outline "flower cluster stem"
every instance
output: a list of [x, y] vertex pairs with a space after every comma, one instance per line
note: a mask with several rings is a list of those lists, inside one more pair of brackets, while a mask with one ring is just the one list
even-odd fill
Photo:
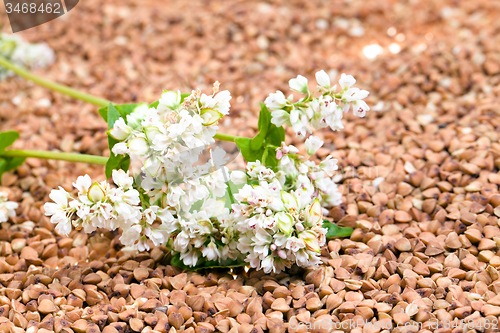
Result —
[[48, 151], [26, 150], [8, 150], [0, 153], [0, 157], [16, 157], [29, 158], [29, 157], [45, 159], [61, 160], [65, 161], [86, 163], [93, 164], [105, 165], [108, 159], [107, 157], [91, 155], [72, 153], [64, 153]]
[[82, 92], [77, 90], [55, 82], [45, 79], [34, 74], [27, 70], [22, 68], [15, 65], [11, 62], [4, 58], [0, 56], [0, 66], [4, 66], [6, 68], [11, 70], [18, 75], [39, 85], [54, 91], [56, 91], [74, 98], [80, 100], [90, 103], [94, 105], [103, 107], [109, 105], [110, 101], [88, 94]]
[[214, 138], [222, 141], [235, 142], [236, 139], [241, 137], [222, 133], [216, 133], [214, 137]]
[[[43, 78], [34, 74], [27, 70], [17, 66], [6, 59], [0, 56], [0, 65], [11, 70], [18, 75], [39, 85], [49, 89], [89, 103], [102, 107], [108, 106], [111, 102], [107, 100], [91, 95], [69, 87]], [[235, 142], [238, 136], [235, 136], [221, 133], [217, 133], [214, 138], [223, 141]]]

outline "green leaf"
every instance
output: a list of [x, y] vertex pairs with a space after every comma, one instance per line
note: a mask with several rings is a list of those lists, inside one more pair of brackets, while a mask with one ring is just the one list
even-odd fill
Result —
[[251, 140], [250, 145], [250, 149], [255, 151], [256, 150], [260, 150], [263, 146], [265, 139], [265, 134], [264, 132], [260, 132]]
[[107, 123], [107, 118], [108, 106], [100, 108], [98, 110], [99, 113], [106, 123]]
[[250, 146], [251, 150], [259, 150], [263, 146], [267, 136], [269, 128], [273, 126], [271, 122], [271, 114], [267, 108], [264, 103], [260, 103], [261, 109], [259, 115], [258, 126], [259, 132], [252, 140]]
[[[105, 174], [108, 180], [112, 175], [112, 171], [116, 169], [121, 169], [125, 171], [129, 170], [130, 162], [130, 158], [127, 154], [126, 156], [116, 155], [112, 152], [112, 149], [119, 141], [115, 139], [108, 133], [108, 144], [110, 152], [110, 157], [109, 157], [105, 167]], [[106, 117], [109, 131], [113, 127], [114, 123], [122, 116], [118, 111], [115, 106], [110, 103], [107, 108], [107, 115]], [[131, 108], [123, 108], [123, 110], [128, 110]]]
[[119, 156], [116, 155], [111, 152], [110, 156], [106, 164], [105, 169], [105, 174], [107, 179], [109, 179], [112, 175], [112, 171], [116, 169], [121, 169], [125, 171], [128, 171], [130, 164], [130, 157], [127, 155], [123, 156], [119, 155]]
[[263, 153], [263, 149], [255, 151], [250, 148], [251, 142], [252, 139], [244, 137], [240, 137], [235, 140], [235, 142], [239, 149], [242, 155], [247, 162], [254, 162], [257, 160], [261, 160]]
[[10, 146], [18, 139], [20, 135], [17, 131], [7, 131], [5, 132], [1, 132], [0, 135], [0, 152], [4, 152], [6, 148]]
[[282, 142], [285, 141], [285, 131], [283, 127], [282, 126], [278, 127], [277, 127], [273, 124], [272, 124], [267, 135], [265, 144], [268, 145], [273, 145], [279, 147], [280, 147]]
[[327, 232], [326, 237], [329, 238], [343, 238], [348, 237], [353, 233], [353, 229], [348, 227], [340, 227], [333, 223], [327, 220], [323, 220], [323, 228], [327, 228]]
[[[1, 177], [3, 173], [10, 171], [15, 169], [24, 163], [25, 158], [19, 157], [0, 157], [0, 183], [1, 181]], [[0, 133], [0, 154], [5, 151], [5, 149], [12, 145], [20, 136], [17, 131], [7, 131]]]
[[[118, 114], [126, 120], [126, 116], [130, 114], [139, 106], [147, 103], [137, 103], [135, 104], [127, 104], [113, 105], [114, 109], [118, 112]], [[99, 113], [104, 120], [109, 124], [108, 119], [108, 114], [109, 104], [108, 106], [98, 109]]]
[[267, 108], [264, 103], [260, 102], [261, 110], [259, 114], [258, 126], [259, 132], [260, 132], [264, 133], [264, 137], [267, 136], [268, 128], [272, 125], [271, 121], [272, 117], [270, 112]]
[[107, 116], [108, 130], [112, 129], [114, 124], [121, 116], [115, 106], [114, 106], [110, 103], [107, 108]]
[[229, 268], [236, 267], [240, 267], [247, 266], [248, 263], [236, 260], [230, 261], [223, 265], [216, 261], [208, 261], [203, 258], [199, 258], [199, 259], [195, 267], [188, 266], [184, 265], [180, 258], [180, 254], [176, 253], [172, 258], [170, 262], [171, 265], [182, 268], [188, 270], [195, 271], [203, 269]]

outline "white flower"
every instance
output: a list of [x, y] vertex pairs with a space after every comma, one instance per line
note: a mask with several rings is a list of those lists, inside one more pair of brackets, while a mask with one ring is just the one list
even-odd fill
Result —
[[321, 223], [323, 217], [321, 204], [320, 203], [319, 199], [315, 199], [313, 203], [308, 207], [306, 209], [305, 217], [306, 225], [309, 227], [313, 227]]
[[356, 81], [352, 75], [347, 75], [344, 73], [343, 73], [340, 78], [339, 83], [342, 89], [342, 90], [346, 90], [351, 87], [356, 83]]
[[59, 187], [59, 190], [52, 190], [49, 196], [55, 203], [45, 203], [44, 207], [46, 216], [51, 216], [51, 223], [57, 224], [56, 229], [57, 232], [62, 235], [68, 235], [71, 231], [71, 222], [67, 216], [68, 208], [68, 202], [69, 194], [61, 187]]
[[124, 189], [128, 189], [132, 187], [133, 183], [133, 178], [129, 176], [129, 172], [121, 169], [117, 169], [119, 170], [113, 170], [112, 173], [112, 178], [114, 183], [118, 186]]
[[348, 88], [342, 95], [342, 100], [348, 103], [361, 100], [365, 98], [369, 95], [369, 92], [365, 90], [362, 90], [358, 88]]
[[248, 177], [246, 173], [242, 171], [238, 171], [232, 171], [230, 175], [230, 178], [232, 182], [236, 185], [245, 184], [247, 183]]
[[149, 145], [146, 139], [142, 137], [137, 137], [129, 141], [128, 145], [130, 152], [138, 156], [145, 156], [149, 149]]
[[128, 138], [132, 131], [132, 128], [128, 126], [125, 122], [123, 118], [118, 118], [115, 122], [112, 129], [109, 132], [112, 137], [119, 141], [122, 141]]
[[319, 167], [329, 175], [331, 175], [333, 171], [338, 170], [338, 164], [337, 166], [338, 161], [337, 159], [333, 159], [333, 158], [330, 154], [326, 159], [321, 162], [320, 161]]
[[330, 79], [327, 73], [323, 70], [319, 71], [315, 74], [315, 75], [318, 85], [326, 90], [330, 89]]
[[364, 117], [366, 115], [366, 111], [369, 111], [370, 109], [367, 104], [367, 103], [361, 100], [360, 100], [352, 103], [353, 107], [353, 114], [360, 117]]
[[275, 216], [276, 220], [278, 221], [278, 225], [281, 231], [286, 234], [289, 235], [292, 231], [293, 223], [293, 219], [291, 215], [287, 213], [282, 212], [278, 212]]
[[303, 114], [300, 110], [296, 109], [295, 109], [290, 112], [290, 117], [289, 121], [291, 125], [294, 132], [300, 137], [304, 137], [307, 132], [310, 132], [307, 126], [309, 122], [306, 114]]
[[308, 89], [308, 79], [301, 75], [298, 75], [297, 78], [292, 79], [289, 81], [289, 85], [292, 90], [305, 94], [307, 94], [309, 90]]
[[148, 113], [149, 109], [149, 105], [147, 104], [142, 104], [138, 106], [137, 106], [131, 114], [127, 115], [127, 125], [134, 129], [138, 129]]
[[128, 144], [125, 142], [119, 142], [115, 144], [112, 149], [113, 154], [118, 155], [128, 154], [130, 151], [129, 147], [128, 149]]
[[218, 250], [217, 246], [214, 242], [210, 242], [206, 247], [203, 247], [202, 252], [203, 256], [208, 260], [210, 261], [214, 261], [218, 259], [220, 255], [220, 251]]
[[315, 136], [310, 136], [307, 140], [306, 138], [305, 144], [306, 150], [308, 155], [314, 155], [321, 146], [322, 148], [322, 146], [324, 142], [319, 138]]
[[141, 235], [142, 229], [143, 228], [139, 225], [133, 225], [133, 226], [123, 232], [122, 236], [120, 238], [120, 242], [125, 246], [133, 246], [139, 239]]
[[272, 119], [271, 118], [271, 123], [277, 126], [277, 127], [281, 126], [286, 123], [287, 124], [289, 124], [290, 119], [290, 115], [288, 112], [281, 110], [274, 110], [276, 111], [272, 111], [271, 115]]
[[180, 91], [176, 92], [170, 91], [164, 91], [159, 100], [158, 108], [158, 112], [162, 113], [168, 110], [174, 110], [178, 109], [181, 103], [181, 95]]
[[221, 91], [214, 96], [213, 98], [216, 102], [216, 111], [217, 111], [223, 115], [227, 115], [229, 112], [230, 106], [230, 102], [229, 102], [232, 98], [229, 91], [227, 90], [223, 90], [225, 91]]
[[76, 181], [76, 182], [73, 183], [73, 186], [78, 190], [80, 194], [85, 195], [86, 195], [88, 190], [92, 184], [92, 182], [90, 176], [86, 174], [85, 176], [79, 176]]
[[[264, 103], [269, 110], [272, 111], [280, 110], [286, 107], [291, 104], [290, 103], [291, 101], [286, 98], [284, 94], [280, 91], [276, 91], [276, 93], [271, 93], [266, 99]], [[293, 96], [290, 97], [293, 98]]]

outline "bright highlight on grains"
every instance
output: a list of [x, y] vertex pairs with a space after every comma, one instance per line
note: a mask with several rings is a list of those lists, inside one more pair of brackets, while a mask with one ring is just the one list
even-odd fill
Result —
[[7, 193], [3, 192], [0, 192], [0, 223], [2, 222], [6, 222], [12, 217], [16, 216], [16, 212], [15, 211], [18, 207], [18, 203], [10, 201], [8, 201], [8, 197]]
[[[327, 230], [323, 224], [330, 207], [341, 204], [342, 196], [331, 177], [337, 168], [337, 161], [330, 156], [318, 164], [308, 159], [324, 144], [319, 138], [310, 135], [314, 129], [329, 127], [334, 130], [342, 129], [343, 114], [352, 108], [354, 114], [363, 118], [369, 108], [363, 100], [370, 93], [353, 87], [356, 81], [351, 75], [341, 74], [338, 91], [324, 70], [316, 73], [318, 97], [309, 89], [307, 79], [300, 75], [289, 82], [291, 90], [306, 96], [295, 102], [292, 94], [288, 98], [280, 91], [270, 94], [262, 108], [259, 120], [259, 133], [254, 139], [217, 134], [219, 120], [229, 113], [231, 97], [229, 91], [220, 91], [218, 82], [214, 83], [213, 92], [210, 96], [196, 89], [188, 96], [172, 91], [165, 91], [155, 105], [140, 104], [128, 111], [118, 111], [111, 104], [107, 109], [107, 122], [112, 125], [109, 133], [114, 142], [110, 147], [116, 159], [130, 157], [131, 163], [143, 166], [133, 176], [116, 165], [111, 174], [114, 186], [106, 182], [93, 182], [88, 175], [80, 176], [73, 185], [79, 193], [75, 198], [61, 188], [52, 191], [50, 197], [54, 202], [45, 204], [46, 215], [50, 216], [58, 233], [66, 235], [75, 227], [89, 233], [99, 228], [111, 230], [122, 228], [121, 242], [142, 251], [154, 246], [165, 245], [174, 253], [181, 264], [190, 267], [217, 265], [226, 266], [245, 264], [268, 273], [277, 273], [294, 264], [303, 267], [315, 266], [320, 263], [320, 249], [326, 242]], [[194, 165], [200, 156], [217, 138], [235, 142], [247, 162], [246, 170], [230, 172], [224, 165], [227, 159], [222, 148], [210, 149], [210, 160], [204, 165]], [[296, 147], [285, 144], [283, 124], [288, 124], [300, 138], [308, 137], [305, 142], [307, 157], [299, 155]]]

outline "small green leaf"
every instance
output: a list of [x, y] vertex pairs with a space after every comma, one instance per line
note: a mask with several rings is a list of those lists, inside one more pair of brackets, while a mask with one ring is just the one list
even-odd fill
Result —
[[117, 109], [111, 103], [108, 105], [107, 112], [107, 116], [108, 130], [113, 128], [114, 123], [118, 120], [121, 116]]
[[176, 253], [172, 258], [170, 262], [171, 265], [182, 268], [188, 270], [195, 271], [203, 269], [229, 268], [247, 266], [248, 263], [240, 261], [235, 260], [226, 262], [228, 264], [221, 264], [216, 261], [208, 261], [203, 258], [199, 258], [197, 263], [195, 267], [188, 266], [184, 264], [180, 258], [180, 254]]
[[0, 152], [3, 152], [6, 148], [10, 146], [18, 139], [20, 135], [17, 131], [8, 131], [4, 132], [0, 132]]
[[[125, 171], [127, 171], [130, 165], [130, 158], [128, 155], [124, 156], [118, 155], [120, 156], [115, 155], [112, 151], [112, 149], [119, 141], [115, 139], [108, 133], [108, 144], [110, 152], [110, 157], [109, 157], [105, 167], [105, 174], [108, 180], [112, 175], [112, 171], [116, 169], [122, 169]], [[107, 108], [107, 117], [108, 129], [112, 129], [114, 124], [122, 115], [118, 111], [115, 106], [110, 103]]]
[[[1, 177], [3, 173], [10, 171], [15, 169], [24, 163], [25, 158], [19, 157], [0, 157], [0, 183], [1, 181]], [[0, 132], [0, 154], [5, 151], [5, 149], [12, 145], [20, 136], [18, 132], [13, 131]]]
[[265, 104], [261, 102], [260, 104], [261, 108], [259, 115], [258, 126], [259, 132], [265, 133], [262, 135], [266, 138], [269, 127], [272, 125], [271, 121], [272, 117], [270, 112], [267, 108]]
[[251, 140], [250, 145], [250, 149], [255, 151], [256, 150], [260, 150], [262, 147], [264, 143], [265, 139], [265, 134], [264, 132], [260, 132]]
[[109, 157], [105, 167], [105, 174], [107, 179], [109, 179], [112, 175], [112, 171], [116, 169], [121, 169], [125, 171], [129, 170], [130, 162], [130, 158], [127, 154], [126, 156], [116, 155], [111, 152], [110, 157]]
[[327, 232], [326, 237], [329, 238], [343, 238], [348, 237], [353, 233], [353, 229], [348, 227], [340, 227], [333, 223], [327, 220], [323, 220], [323, 228], [327, 228]]
[[285, 142], [285, 131], [283, 127], [282, 126], [278, 127], [277, 127], [273, 124], [272, 124], [269, 129], [268, 135], [267, 135], [265, 144], [268, 145], [273, 145], [279, 147], [284, 140]]
[[100, 108], [98, 110], [99, 113], [106, 123], [107, 123], [107, 118], [108, 106]]
[[235, 139], [235, 142], [239, 149], [242, 155], [247, 162], [254, 162], [257, 160], [261, 160], [263, 153], [263, 149], [255, 151], [250, 148], [251, 140], [253, 139], [242, 137]]

